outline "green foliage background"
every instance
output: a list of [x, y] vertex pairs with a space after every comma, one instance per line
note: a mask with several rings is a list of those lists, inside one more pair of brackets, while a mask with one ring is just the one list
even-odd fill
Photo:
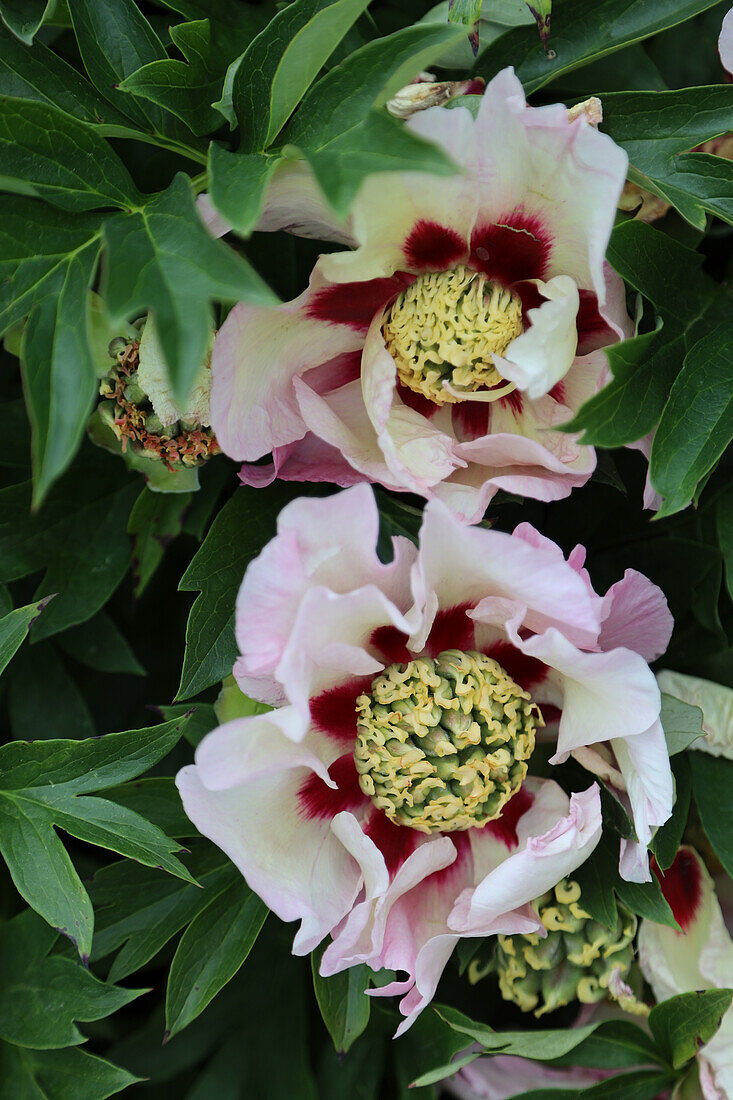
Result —
[[[385, 101], [417, 72], [450, 55], [443, 77], [490, 76], [511, 63], [534, 103], [602, 96], [605, 131], [629, 152], [632, 180], [671, 203], [674, 209], [653, 228], [620, 215], [608, 253], [639, 315], [636, 336], [609, 351], [614, 380], [582, 409], [572, 426], [600, 449], [598, 470], [587, 487], [555, 505], [496, 498], [489, 515], [501, 529], [528, 519], [567, 550], [582, 541], [599, 590], [636, 567], [664, 588], [677, 624], [664, 665], [733, 686], [733, 495], [729, 444], [733, 433], [733, 328], [730, 293], [733, 162], [692, 149], [733, 128], [733, 85], [725, 83], [715, 46], [728, 0], [554, 0], [548, 47], [510, 0], [483, 0], [476, 63], [465, 35], [481, 4], [456, 4], [455, 21], [420, 22], [433, 5], [422, 0], [263, 0], [0, 0], [0, 333], [5, 334], [0, 393], [0, 1100], [101, 1100], [112, 1095], [193, 1100], [429, 1098], [454, 1054], [475, 1040], [486, 1050], [616, 1070], [621, 1076], [582, 1095], [650, 1100], [685, 1072], [697, 1037], [712, 1035], [731, 994], [686, 995], [653, 1009], [650, 1034], [618, 1021], [571, 1030], [572, 1011], [560, 1010], [543, 1030], [503, 1003], [489, 982], [470, 988], [453, 965], [438, 990], [445, 1007], [429, 1011], [395, 1044], [396, 1009], [365, 997], [366, 970], [322, 980], [308, 961], [290, 957], [291, 930], [268, 916], [224, 855], [198, 835], [183, 813], [171, 778], [215, 720], [213, 701], [234, 660], [233, 603], [244, 569], [273, 533], [280, 507], [310, 486], [238, 487], [235, 464], [219, 456], [203, 467], [199, 492], [163, 495], [85, 437], [110, 334], [150, 310], [156, 321], [177, 394], [186, 395], [213, 330], [236, 300], [275, 301], [298, 295], [323, 244], [252, 232], [271, 173], [285, 158], [305, 157], [334, 209], [343, 215], [367, 173], [411, 168], [450, 175], [454, 166], [385, 113]], [[705, 837], [723, 868], [733, 875], [733, 763], [683, 751], [700, 719], [671, 703], [664, 726], [675, 743], [676, 813], [653, 841], [660, 866], [669, 866], [685, 830]], [[640, 915], [675, 923], [658, 887], [623, 884], [615, 873], [615, 838], [582, 869], [584, 902], [599, 920], [612, 920], [618, 899]], [[619, 449], [657, 427], [650, 476], [666, 501], [656, 521], [640, 509], [645, 465], [637, 452]], [[420, 502], [379, 491], [384, 535], [417, 532]], [[203, 189], [235, 230], [223, 243], [207, 235], [193, 203]], [[603, 806], [610, 834], [630, 835], [631, 822], [609, 793]]]

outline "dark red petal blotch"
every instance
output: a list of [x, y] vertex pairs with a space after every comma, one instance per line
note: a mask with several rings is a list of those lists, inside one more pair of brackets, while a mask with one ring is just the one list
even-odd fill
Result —
[[306, 307], [306, 313], [312, 319], [345, 325], [356, 330], [367, 330], [372, 321], [373, 316], [415, 280], [405, 273], [397, 273], [391, 277], [378, 278], [366, 281], [334, 284], [317, 291]]
[[411, 660], [412, 656], [406, 645], [408, 636], [392, 625], [385, 625], [375, 629], [370, 636], [369, 643], [386, 665], [396, 663], [406, 663]]
[[371, 689], [372, 677], [355, 677], [347, 681], [323, 692], [311, 699], [309, 704], [312, 723], [322, 732], [341, 742], [353, 745], [356, 739], [356, 700], [359, 695]]
[[485, 402], [463, 401], [451, 406], [452, 420], [453, 427], [457, 437], [461, 441], [472, 441], [488, 434], [490, 406]]
[[468, 250], [467, 243], [460, 234], [433, 221], [421, 219], [414, 226], [408, 235], [403, 246], [403, 251], [407, 264], [416, 271], [441, 271], [454, 265], [466, 258]]
[[548, 270], [552, 239], [541, 219], [517, 209], [494, 224], [476, 227], [471, 238], [471, 264], [489, 278], [508, 286], [530, 279], [544, 279]]
[[533, 803], [535, 797], [525, 787], [521, 787], [503, 808], [500, 817], [488, 823], [484, 827], [495, 839], [501, 842], [510, 850], [514, 849], [518, 844], [517, 825], [522, 816], [529, 810]]
[[528, 691], [543, 680], [547, 676], [548, 668], [544, 663], [533, 657], [526, 655], [506, 640], [498, 643], [486, 650], [486, 655], [496, 660], [513, 680], [521, 687]]
[[430, 657], [436, 657], [445, 650], [455, 649], [467, 651], [475, 649], [475, 630], [473, 621], [468, 617], [467, 612], [472, 609], [472, 604], [464, 603], [437, 612], [434, 622], [426, 642], [426, 650]]
[[390, 874], [394, 874], [414, 850], [417, 844], [418, 835], [417, 831], [407, 826], [402, 826], [394, 823], [381, 810], [375, 809], [364, 825], [362, 830], [373, 841], [384, 857], [387, 868]]
[[682, 930], [686, 932], [695, 918], [702, 902], [702, 873], [696, 856], [690, 849], [684, 847], [679, 850], [671, 867], [663, 871], [658, 866], [654, 858], [651, 862], [651, 866], [659, 881], [662, 892], [670, 907], [677, 922]]
[[329, 775], [337, 784], [337, 789], [330, 788], [316, 773], [310, 773], [303, 781], [298, 792], [298, 801], [301, 814], [308, 819], [330, 819], [340, 812], [356, 810], [367, 801], [359, 785], [353, 754], [349, 753], [337, 759], [329, 768]]

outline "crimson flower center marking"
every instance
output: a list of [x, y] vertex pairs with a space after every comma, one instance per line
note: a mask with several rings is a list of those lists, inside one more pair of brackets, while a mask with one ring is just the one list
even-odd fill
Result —
[[387, 312], [382, 329], [386, 347], [395, 361], [399, 379], [405, 386], [438, 404], [455, 403], [477, 390], [486, 391], [485, 398], [494, 400], [513, 392], [515, 385], [505, 380], [494, 365], [494, 355], [503, 356], [511, 342], [523, 332], [522, 305], [519, 297], [480, 273], [459, 264], [455, 269], [422, 275], [396, 299]]
[[453, 831], [482, 826], [499, 817], [506, 802], [517, 792], [527, 774], [527, 763], [534, 748], [536, 727], [545, 724], [529, 693], [516, 684], [495, 659], [474, 651], [446, 650], [433, 659], [422, 656], [406, 663], [393, 663], [373, 680], [370, 692], [357, 697], [357, 736], [354, 757], [362, 791], [394, 822], [428, 833]]

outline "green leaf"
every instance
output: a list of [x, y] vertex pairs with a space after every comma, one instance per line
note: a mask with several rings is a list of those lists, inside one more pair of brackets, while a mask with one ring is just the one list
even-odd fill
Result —
[[187, 866], [199, 885], [194, 885], [142, 865], [121, 861], [101, 869], [95, 876], [90, 888], [96, 919], [91, 959], [96, 960], [117, 952], [109, 973], [109, 981], [119, 981], [143, 967], [183, 928], [187, 926], [215, 897], [240, 877], [239, 873], [224, 855], [210, 845], [200, 842], [192, 847], [191, 855], [184, 857]]
[[88, 453], [53, 487], [40, 511], [30, 514], [31, 488], [30, 483], [21, 483], [0, 491], [0, 579], [10, 581], [44, 569], [45, 573], [36, 590], [36, 600], [55, 592], [57, 596], [33, 629], [33, 640], [39, 640], [91, 618], [107, 601], [122, 580], [130, 565], [130, 548], [125, 525], [138, 487], [126, 482], [126, 473], [121, 463], [95, 450], [90, 463]]
[[718, 324], [688, 352], [681, 371], [673, 385], [655, 435], [650, 458], [650, 475], [652, 483], [665, 500], [657, 513], [660, 518], [678, 512], [691, 501], [699, 484], [714, 466], [733, 437], [733, 324]]
[[554, 1061], [553, 1065], [561, 1066], [568, 1065], [602, 1069], [622, 1069], [640, 1065], [657, 1064], [664, 1065], [664, 1060], [651, 1036], [647, 1032], [627, 1018], [621, 1019], [606, 1019], [592, 1034], [565, 1056]]
[[192, 1022], [242, 966], [259, 934], [268, 912], [264, 904], [240, 878], [212, 900], [191, 923], [182, 937], [171, 964], [166, 995], [166, 1037], [171, 1037]]
[[410, 1088], [421, 1088], [430, 1086], [444, 1080], [453, 1075], [477, 1059], [480, 1055], [480, 1051], [472, 1051], [460, 1056], [452, 1058], [447, 1064], [442, 1065], [423, 1074], [410, 1083]]
[[108, 103], [84, 77], [58, 55], [38, 40], [29, 49], [0, 25], [0, 94], [38, 102], [57, 107], [81, 121], [93, 125], [129, 126], [129, 120]]
[[703, 714], [700, 708], [686, 703], [667, 693], [662, 693], [662, 704], [660, 718], [664, 730], [668, 751], [670, 756], [680, 753], [704, 734], [702, 727]]
[[[176, 839], [199, 837], [198, 830], [186, 815], [173, 776], [151, 776], [126, 783], [107, 791], [105, 797], [112, 801], [129, 809], [156, 825], [168, 836]], [[194, 710], [181, 707], [158, 708], [166, 720], [179, 716], [168, 713], [175, 710], [183, 711], [188, 718], [184, 732], [185, 739], [191, 744], [190, 726], [201, 711], [213, 713], [213, 707], [198, 705]], [[216, 723], [216, 718], [207, 726], [206, 732], [212, 729]]]
[[233, 85], [233, 102], [241, 132], [241, 147], [243, 152], [262, 152], [272, 143], [332, 52], [368, 4], [369, 0], [296, 0], [279, 12], [247, 48], [237, 69]]
[[654, 1070], [643, 1070], [616, 1076], [583, 1090], [579, 1093], [572, 1092], [568, 1100], [575, 1100], [576, 1095], [584, 1100], [658, 1100], [659, 1095], [665, 1095], [677, 1083], [677, 1076], [670, 1072], [661, 1072]]
[[68, 266], [99, 234], [100, 216], [92, 213], [71, 216], [38, 201], [21, 197], [0, 195], [0, 334], [28, 316], [34, 306], [46, 297], [59, 293], [64, 285]]
[[63, 270], [63, 279], [56, 293], [43, 298], [32, 310], [23, 334], [21, 346], [21, 366], [28, 416], [32, 426], [33, 506], [39, 506], [53, 484], [69, 465], [80, 444], [86, 424], [97, 394], [97, 379], [88, 339], [88, 293], [97, 265], [99, 242], [94, 238], [87, 247], [69, 256]]
[[513, 64], [528, 95], [561, 76], [608, 54], [674, 26], [714, 6], [717, 0], [667, 0], [663, 5], [651, 4], [646, 0], [599, 0], [589, 6], [586, 0], [565, 0], [553, 11], [552, 28], [552, 45], [555, 56], [551, 57], [544, 51], [534, 27], [520, 27], [500, 37], [483, 53], [475, 69], [475, 75], [489, 78], [508, 64]]
[[191, 504], [192, 494], [176, 494], [156, 493], [145, 487], [136, 501], [130, 514], [127, 530], [133, 537], [133, 574], [135, 578], [135, 596], [139, 597], [146, 588], [163, 558], [167, 545], [181, 533], [184, 519]]
[[0, 618], [0, 674], [5, 669], [25, 638], [32, 624], [41, 613], [52, 597], [47, 598], [21, 608], [16, 609]]
[[249, 487], [239, 488], [217, 515], [203, 543], [180, 581], [179, 590], [200, 592], [190, 612], [186, 633], [186, 649], [177, 699], [185, 699], [192, 697], [231, 673], [237, 651], [234, 635], [234, 607], [236, 595], [246, 567], [275, 533], [277, 517], [282, 507], [297, 494], [298, 489], [281, 482], [273, 485], [265, 493]]
[[133, 779], [166, 755], [181, 737], [183, 722], [175, 721], [155, 727], [81, 741], [12, 742], [0, 748], [0, 850], [20, 895], [51, 925], [74, 941], [83, 959], [89, 955], [92, 938], [93, 914], [90, 900], [55, 830], [55, 825], [74, 835], [152, 866], [163, 866], [172, 874], [191, 881], [189, 871], [170, 854], [178, 848], [163, 833], [137, 815], [102, 799], [78, 797]]
[[398, 120], [381, 111], [373, 111], [360, 123], [315, 151], [307, 148], [303, 150], [318, 182], [334, 211], [340, 215], [346, 214], [364, 179], [371, 173], [397, 171], [423, 171], [442, 176], [454, 175], [459, 169], [438, 146], [416, 136]]
[[660, 311], [661, 319], [658, 329], [610, 347], [606, 351], [614, 378], [597, 395], [586, 402], [564, 430], [584, 431], [583, 442], [604, 447], [615, 447], [635, 441], [650, 432], [661, 416], [675, 377], [680, 370], [687, 350], [707, 323], [707, 317], [725, 307], [713, 282], [701, 274], [702, 256], [648, 225], [637, 221], [628, 221], [614, 229], [607, 255], [609, 260], [619, 274]]
[[679, 1069], [695, 1056], [701, 1047], [710, 1040], [719, 1028], [722, 1018], [729, 1008], [733, 999], [733, 990], [720, 988], [681, 994], [655, 1006], [648, 1017], [649, 1026], [657, 1042], [674, 1069]]
[[161, 132], [170, 129], [170, 116], [154, 103], [118, 91], [118, 87], [126, 77], [150, 62], [167, 59], [165, 49], [152, 27], [133, 0], [106, 0], [103, 6], [95, 0], [67, 0], [73, 26], [82, 60], [92, 82], [104, 98], [139, 126]]
[[573, 878], [580, 884], [583, 901], [583, 905], [591, 917], [607, 927], [615, 929], [617, 922], [617, 907], [614, 887], [618, 880], [618, 859], [617, 844], [607, 843], [603, 837], [590, 858], [573, 873]]
[[112, 206], [127, 208], [138, 204], [143, 199], [123, 164], [106, 141], [88, 126], [74, 119], [56, 107], [31, 100], [4, 98], [0, 121], [0, 183], [3, 189], [42, 198], [65, 210], [80, 211]]
[[0, 17], [9, 30], [19, 39], [27, 45], [31, 44], [35, 35], [41, 26], [53, 0], [0, 0]]
[[213, 321], [210, 303], [213, 299], [234, 302], [242, 299], [270, 304], [275, 297], [245, 260], [220, 241], [212, 239], [196, 211], [189, 180], [179, 173], [165, 191], [137, 212], [129, 215], [118, 215], [106, 221], [104, 227], [107, 255], [103, 295], [112, 314], [118, 319], [135, 316], [145, 310], [152, 311], [174, 391], [180, 401], [184, 401], [207, 351]]
[[326, 945], [311, 954], [311, 962], [314, 991], [321, 1015], [337, 1052], [344, 1055], [364, 1031], [369, 1023], [371, 1002], [365, 991], [369, 984], [370, 969], [363, 964], [329, 977], [322, 977], [319, 972], [320, 963]]
[[128, 642], [121, 633], [115, 623], [105, 611], [100, 611], [90, 620], [61, 634], [58, 638], [58, 644], [64, 651], [86, 666], [100, 672], [145, 675], [145, 670], [135, 656]]
[[713, 757], [704, 752], [692, 751], [688, 755], [692, 776], [693, 795], [703, 829], [718, 858], [729, 875], [733, 875], [733, 806], [731, 802], [730, 793], [733, 788], [733, 762], [723, 757]]
[[87, 1022], [101, 1019], [134, 1000], [146, 991], [122, 989], [100, 981], [76, 961], [49, 953], [57, 937], [34, 913], [27, 911], [0, 926], [0, 1038], [19, 1046], [40, 1049], [54, 1049], [83, 1043], [84, 1037], [75, 1025], [75, 1021]]
[[716, 510], [716, 524], [718, 544], [725, 563], [726, 583], [729, 595], [733, 600], [733, 486], [729, 486], [719, 497]]
[[[53, 738], [63, 738], [77, 740], [95, 735], [96, 727], [82, 693], [74, 680], [69, 674], [52, 641], [44, 641], [23, 649], [8, 672], [8, 708], [13, 737], [17, 740], [47, 740]], [[43, 691], [38, 690], [38, 683], [43, 683]]]
[[249, 235], [257, 221], [268, 185], [276, 168], [281, 161], [281, 157], [258, 153], [231, 153], [212, 141], [209, 151], [209, 193], [215, 207], [237, 232], [245, 236]]
[[[451, 0], [449, 7], [449, 13], [448, 18], [452, 22], [471, 26], [480, 19], [483, 0]], [[489, 0], [489, 6], [491, 6], [491, 0]]]
[[573, 1028], [548, 1030], [514, 1031], [498, 1032], [484, 1024], [475, 1022], [454, 1008], [442, 1005], [434, 1007], [436, 1014], [454, 1030], [480, 1044], [486, 1053], [512, 1054], [539, 1061], [548, 1061], [568, 1054], [599, 1027], [599, 1023]]
[[641, 917], [672, 928], [679, 932], [679, 926], [669, 905], [663, 895], [658, 880], [653, 876], [650, 882], [640, 884], [629, 882], [619, 878], [615, 888], [619, 901], [634, 913]]
[[369, 43], [354, 52], [320, 79], [307, 93], [297, 112], [282, 132], [281, 141], [304, 147], [318, 149], [363, 121], [373, 109], [384, 105], [391, 96], [435, 60], [446, 47], [463, 38], [463, 33], [454, 27], [437, 24], [426, 24], [408, 27]]
[[650, 845], [660, 869], [664, 871], [672, 865], [680, 846], [689, 815], [692, 787], [691, 773], [688, 754], [681, 753], [671, 762], [675, 781], [675, 801], [672, 815], [656, 832]]
[[110, 1062], [73, 1047], [55, 1051], [29, 1050], [0, 1042], [0, 1077], [3, 1100], [62, 1100], [103, 1100], [142, 1080]]

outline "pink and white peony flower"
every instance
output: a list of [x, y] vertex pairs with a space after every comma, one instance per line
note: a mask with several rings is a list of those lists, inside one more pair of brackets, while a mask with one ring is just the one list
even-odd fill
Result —
[[361, 484], [324, 499], [298, 499], [282, 510], [276, 536], [248, 567], [236, 604], [236, 635], [241, 655], [233, 670], [241, 691], [278, 709], [228, 722], [208, 735], [177, 779], [186, 812], [199, 829], [231, 856], [251, 886], [283, 920], [301, 920], [293, 951], [304, 955], [331, 934], [321, 965], [326, 976], [363, 962], [375, 970], [387, 967], [407, 975], [373, 995], [402, 994], [403, 1031], [430, 1001], [449, 956], [460, 937], [543, 930], [529, 903], [584, 863], [600, 838], [601, 820], [598, 785], [568, 797], [555, 781], [526, 776], [537, 734], [551, 718], [557, 726], [556, 763], [584, 746], [610, 747], [627, 790], [642, 843], [672, 810], [672, 782], [660, 718], [660, 692], [647, 663], [666, 647], [672, 624], [662, 592], [632, 570], [602, 598], [593, 591], [580, 547], [566, 560], [558, 547], [524, 523], [512, 534], [462, 525], [440, 500], [426, 506], [418, 549], [405, 538], [393, 539], [393, 561], [384, 565], [376, 554], [379, 517], [371, 488]]
[[542, 1063], [510, 1055], [498, 1055], [490, 1057], [481, 1057], [463, 1068], [453, 1077], [444, 1082], [446, 1093], [461, 1100], [507, 1100], [532, 1090], [548, 1090], [583, 1090], [611, 1076], [608, 1071], [577, 1067], [559, 1069], [547, 1066]]
[[718, 50], [723, 67], [728, 73], [733, 74], [733, 6], [724, 17], [718, 42]]
[[585, 111], [571, 122], [562, 104], [530, 109], [518, 79], [509, 68], [489, 83], [475, 119], [466, 108], [433, 107], [405, 123], [417, 134], [440, 145], [464, 173], [446, 178], [418, 172], [368, 177], [355, 200], [349, 226], [336, 223], [301, 165], [287, 165], [277, 174], [259, 227], [354, 243], [355, 249], [319, 257], [307, 290], [295, 301], [273, 308], [241, 303], [232, 310], [216, 339], [213, 361], [212, 419], [222, 449], [248, 464], [272, 452], [270, 466], [243, 466], [244, 482], [261, 485], [273, 479], [331, 481], [343, 486], [366, 480], [444, 501], [461, 519], [475, 523], [498, 488], [547, 501], [563, 497], [587, 481], [595, 466], [595, 451], [557, 428], [606, 382], [607, 365], [603, 348], [630, 333], [622, 282], [603, 261], [626, 173], [627, 155], [589, 122]]
[[[711, 879], [701, 859], [692, 848], [682, 847], [670, 869], [658, 873], [662, 890], [681, 929], [677, 931], [647, 920], [641, 921], [638, 944], [640, 966], [658, 1001], [663, 1001], [680, 993], [733, 986], [733, 944]], [[728, 1010], [718, 1031], [697, 1055], [700, 1084], [704, 1100], [733, 1100], [733, 1010]]]

